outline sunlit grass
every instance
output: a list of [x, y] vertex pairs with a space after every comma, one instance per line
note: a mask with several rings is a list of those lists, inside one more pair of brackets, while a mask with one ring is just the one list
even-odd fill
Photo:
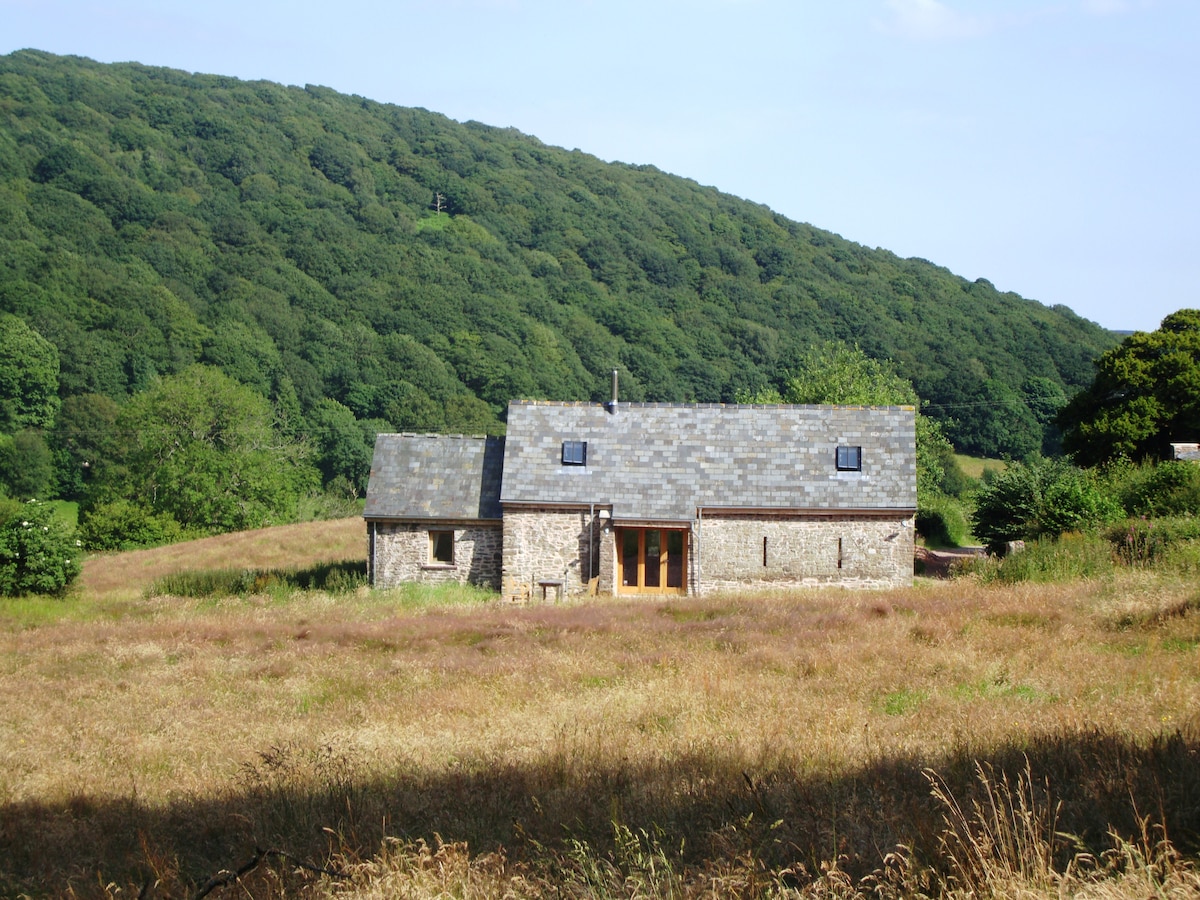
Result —
[[[283, 851], [246, 876], [249, 896], [479, 896], [797, 896], [899, 896], [951, 892], [953, 878], [981, 872], [998, 896], [1079, 894], [1082, 876], [1056, 838], [1037, 851], [1053, 865], [1004, 875], [1005, 857], [968, 867], [943, 841], [948, 825], [923, 770], [934, 770], [966, 814], [954, 824], [963, 841], [986, 840], [972, 803], [1021, 803], [1026, 766], [1046, 802], [1066, 801], [1056, 828], [1079, 836], [1090, 852], [1140, 852], [1122, 872], [1095, 869], [1109, 896], [1146, 896], [1148, 878], [1188, 889], [1200, 776], [1193, 762], [1200, 747], [1200, 592], [1189, 581], [1138, 570], [1060, 584], [983, 585], [971, 578], [885, 592], [798, 591], [632, 602], [612, 598], [530, 607], [503, 605], [490, 592], [458, 587], [330, 591], [263, 585], [263, 591], [195, 597], [114, 590], [0, 610], [0, 894], [103, 896], [109, 881], [133, 896], [152, 877], [161, 896], [187, 896], [222, 869], [238, 868], [260, 847]], [[1139, 817], [1150, 815], [1188, 855], [1168, 864], [1140, 839]], [[346, 877], [314, 874], [287, 860], [302, 859]], [[232, 543], [196, 561], [232, 561]], [[863, 876], [886, 880], [892, 893], [873, 893]]]
[[1002, 471], [1008, 466], [1004, 460], [976, 457], [956, 453], [955, 455], [960, 467], [967, 476], [977, 479], [981, 478], [985, 469], [990, 469], [997, 472]]

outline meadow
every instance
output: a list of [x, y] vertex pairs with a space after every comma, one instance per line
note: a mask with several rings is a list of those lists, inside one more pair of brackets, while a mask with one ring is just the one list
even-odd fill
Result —
[[161, 592], [162, 579], [181, 568], [277, 570], [362, 558], [360, 519], [313, 534], [303, 526], [89, 559], [78, 591], [62, 601], [7, 601], [0, 609], [0, 895], [104, 897], [595, 897], [810, 896], [1186, 897], [1200, 890], [1200, 588], [1190, 579], [1135, 569], [1051, 584], [919, 580], [913, 589], [874, 593], [835, 590], [515, 607], [476, 590], [297, 590], [285, 579], [249, 580], [238, 594], [186, 596]]

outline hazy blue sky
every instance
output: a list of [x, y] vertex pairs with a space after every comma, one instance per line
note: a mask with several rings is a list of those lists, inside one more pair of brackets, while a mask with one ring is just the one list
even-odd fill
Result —
[[1197, 211], [1200, 207], [1200, 4], [1194, 0], [469, 0], [345, 0], [337, 4], [295, 0], [0, 0], [0, 54], [24, 47], [291, 84], [319, 84], [378, 100], [519, 129], [550, 143], [629, 163], [645, 163], [752, 200], [860, 243], [930, 260], [972, 280], [979, 277], [1047, 304], [1063, 304], [1109, 328], [1153, 330], [1171, 310], [1200, 306]]

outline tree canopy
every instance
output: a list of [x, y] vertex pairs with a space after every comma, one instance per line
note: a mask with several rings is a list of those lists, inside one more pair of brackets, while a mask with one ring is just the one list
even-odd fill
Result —
[[55, 346], [30, 327], [22, 318], [9, 314], [0, 314], [0, 347], [4, 348], [0, 356], [0, 433], [11, 433], [28, 427], [47, 428], [54, 423], [60, 402], [58, 393], [59, 357]]
[[304, 461], [305, 446], [281, 433], [270, 404], [258, 394], [211, 367], [196, 365], [160, 382], [131, 400], [121, 411], [115, 423], [120, 440], [116, 454], [121, 466], [109, 469], [109, 480], [92, 496], [99, 501], [127, 500], [141, 505], [155, 514], [168, 516], [192, 533], [214, 533], [255, 528], [290, 520], [300, 496], [317, 485], [316, 471]]
[[[361, 482], [363, 452], [343, 411], [320, 404], [327, 399], [350, 411], [368, 448], [373, 429], [500, 432], [509, 398], [604, 399], [610, 369], [621, 368], [624, 395], [632, 400], [721, 401], [768, 384], [780, 389], [810, 344], [830, 339], [857, 345], [871, 358], [891, 360], [962, 449], [987, 456], [1039, 446], [1045, 427], [1033, 409], [1048, 393], [1024, 391], [1030, 382], [1068, 396], [1088, 382], [1091, 360], [1114, 341], [1110, 334], [1061, 307], [1047, 307], [920, 260], [869, 248], [656, 168], [603, 162], [585, 153], [554, 148], [519, 132], [348, 96], [315, 86], [298, 87], [22, 51], [0, 58], [0, 311], [17, 317], [57, 349], [57, 399], [100, 394], [120, 404], [198, 362], [216, 368], [269, 401], [291, 427], [312, 437], [325, 478]], [[7, 413], [48, 424], [48, 409]], [[1012, 414], [1001, 428], [988, 425], [999, 414]]]
[[1166, 317], [1155, 332], [1137, 332], [1097, 358], [1093, 382], [1064, 408], [1058, 420], [1064, 430], [1063, 447], [1082, 465], [1094, 465], [1125, 456], [1131, 460], [1169, 458], [1171, 441], [1200, 441], [1200, 310], [1182, 309]]

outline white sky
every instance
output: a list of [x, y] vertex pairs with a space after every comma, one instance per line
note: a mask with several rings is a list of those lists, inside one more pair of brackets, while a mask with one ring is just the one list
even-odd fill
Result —
[[378, 100], [521, 130], [552, 144], [686, 176], [872, 247], [928, 259], [972, 280], [979, 277], [1047, 304], [1063, 304], [1108, 328], [1154, 330], [1166, 313], [1200, 305], [1200, 227], [1200, 4], [1193, 0], [477, 0], [287, 0], [0, 0], [0, 55], [23, 48], [300, 85], [313, 83]]

